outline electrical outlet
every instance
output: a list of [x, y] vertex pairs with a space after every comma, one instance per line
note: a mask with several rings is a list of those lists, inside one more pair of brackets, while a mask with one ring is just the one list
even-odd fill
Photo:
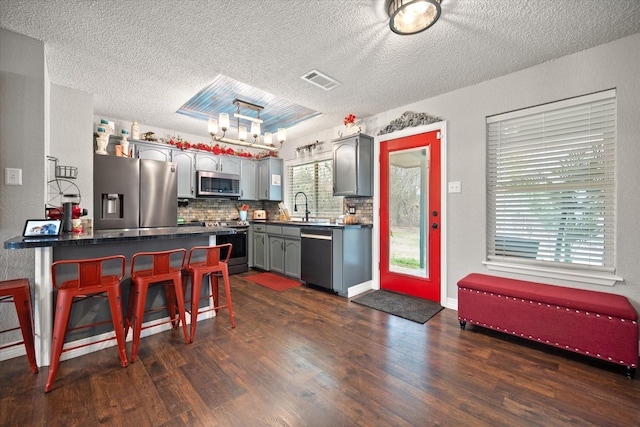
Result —
[[461, 193], [461, 183], [458, 181], [454, 182], [448, 182], [448, 193]]
[[5, 184], [8, 185], [22, 185], [22, 169], [14, 168], [5, 168]]
[[356, 207], [354, 206], [348, 206], [348, 214], [356, 214]]

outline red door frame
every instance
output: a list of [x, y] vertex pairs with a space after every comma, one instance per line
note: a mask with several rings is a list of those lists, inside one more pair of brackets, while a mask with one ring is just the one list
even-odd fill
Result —
[[[380, 144], [380, 288], [439, 302], [441, 297], [441, 160], [439, 130], [433, 131], [385, 141]], [[428, 249], [429, 277], [425, 279], [389, 271], [389, 225], [388, 221], [389, 199], [388, 177], [389, 165], [389, 153], [401, 150], [428, 147], [430, 151], [429, 184], [428, 205], [426, 210], [428, 216], [425, 220], [428, 228]], [[433, 216], [432, 212], [437, 212], [437, 216]], [[438, 228], [433, 228], [434, 223]]]

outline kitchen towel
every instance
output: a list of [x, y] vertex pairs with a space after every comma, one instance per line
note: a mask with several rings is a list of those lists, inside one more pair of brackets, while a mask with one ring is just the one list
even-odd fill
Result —
[[441, 305], [435, 302], [398, 293], [381, 290], [378, 290], [373, 292], [351, 299], [352, 302], [372, 308], [419, 323], [424, 323], [444, 308]]

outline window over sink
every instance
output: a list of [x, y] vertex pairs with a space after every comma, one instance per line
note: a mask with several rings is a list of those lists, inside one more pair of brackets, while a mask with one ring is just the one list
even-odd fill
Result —
[[[294, 199], [295, 194], [301, 191], [307, 195], [308, 201], [308, 205], [311, 217], [324, 217], [333, 218], [343, 214], [343, 197], [333, 196], [333, 163], [331, 158], [322, 160], [315, 160], [299, 164], [290, 164], [288, 167], [288, 203], [292, 216], [304, 216], [304, 198], [300, 194], [297, 200]], [[296, 201], [298, 205], [298, 212], [293, 211]]]

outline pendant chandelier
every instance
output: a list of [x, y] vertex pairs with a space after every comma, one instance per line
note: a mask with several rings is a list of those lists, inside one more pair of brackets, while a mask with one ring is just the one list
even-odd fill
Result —
[[[264, 121], [260, 119], [260, 112], [264, 107], [237, 99], [232, 102], [237, 108], [237, 112], [233, 114], [237, 125], [237, 139], [227, 137], [226, 134], [230, 127], [230, 121], [228, 113], [220, 113], [218, 119], [209, 118], [208, 127], [208, 131], [210, 134], [213, 142], [222, 142], [230, 144], [255, 148], [260, 148], [272, 151], [278, 151], [286, 140], [286, 128], [279, 128], [275, 137], [281, 146], [277, 147], [273, 146], [273, 135], [269, 132], [265, 132], [262, 143], [260, 143], [261, 132], [260, 125]], [[250, 121], [250, 134], [253, 139], [253, 142], [247, 140], [248, 135], [246, 126], [241, 126], [240, 119]], [[256, 117], [242, 114], [241, 109], [248, 109], [257, 113]], [[217, 135], [221, 129], [222, 135]]]
[[432, 26], [438, 19], [441, 13], [441, 0], [387, 0], [386, 7], [387, 12], [390, 18], [390, 27], [393, 32], [402, 35], [409, 35], [421, 32]]

